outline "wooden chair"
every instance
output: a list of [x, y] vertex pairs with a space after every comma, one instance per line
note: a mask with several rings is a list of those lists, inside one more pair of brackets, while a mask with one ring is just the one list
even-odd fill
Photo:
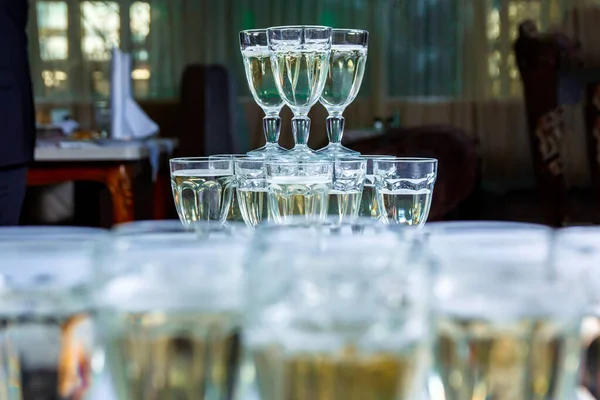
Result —
[[545, 208], [546, 223], [552, 226], [562, 226], [567, 218], [567, 190], [563, 170], [564, 161], [561, 152], [561, 143], [566, 132], [564, 124], [563, 111], [559, 99], [559, 75], [561, 64], [565, 67], [577, 64], [577, 45], [561, 34], [543, 34], [538, 31], [536, 25], [531, 21], [524, 21], [519, 28], [519, 36], [514, 45], [514, 50], [523, 85], [532, 158], [538, 190]]

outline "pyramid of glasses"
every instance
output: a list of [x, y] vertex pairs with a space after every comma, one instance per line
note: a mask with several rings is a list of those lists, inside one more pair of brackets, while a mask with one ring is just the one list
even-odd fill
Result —
[[[341, 145], [344, 127], [343, 111], [357, 96], [363, 79], [368, 47], [368, 31], [352, 29], [334, 29], [322, 26], [285, 26], [264, 29], [240, 31], [240, 46], [249, 88], [255, 100], [265, 113], [263, 125], [267, 145], [244, 155], [216, 155], [207, 157], [174, 159], [170, 160], [173, 196], [180, 220], [186, 228], [193, 229], [206, 221], [222, 224], [233, 221], [243, 221], [252, 228], [266, 222], [285, 224], [291, 218], [301, 216], [312, 222], [351, 221], [365, 215], [383, 223], [422, 227], [429, 213], [434, 185], [437, 175], [437, 159], [399, 158], [388, 156], [364, 156]], [[315, 152], [307, 146], [311, 122], [307, 114], [318, 100], [329, 112], [326, 123], [330, 144]], [[281, 126], [280, 112], [285, 104], [293, 111], [292, 128], [295, 146], [288, 151], [278, 144]]]

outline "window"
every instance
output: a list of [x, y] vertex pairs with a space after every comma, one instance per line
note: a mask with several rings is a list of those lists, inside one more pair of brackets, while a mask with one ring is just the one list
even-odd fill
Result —
[[64, 2], [54, 1], [41, 1], [37, 3], [38, 29], [39, 35], [40, 57], [44, 60], [64, 60], [68, 58], [68, 45], [67, 32], [68, 28], [67, 11], [67, 6]]
[[131, 46], [133, 69], [132, 73], [133, 85], [133, 91], [135, 95], [144, 96], [148, 94], [149, 90], [149, 84], [151, 76], [150, 67], [148, 61], [149, 57], [147, 40], [150, 32], [151, 14], [150, 3], [137, 1], [132, 4], [130, 8], [130, 18]]
[[[68, 99], [94, 100], [107, 98], [109, 93], [111, 49], [126, 42], [132, 55], [132, 74], [134, 95], [141, 97], [147, 96], [149, 90], [150, 68], [148, 61], [148, 41], [151, 11], [150, 3], [146, 1], [125, 2], [121, 0], [105, 1], [57, 0], [49, 1], [39, 0], [35, 3], [37, 30], [39, 41], [39, 68], [34, 69], [41, 75], [33, 81], [36, 85], [36, 96], [47, 101], [58, 101]], [[128, 12], [123, 15], [121, 9], [126, 2]], [[129, 23], [124, 27], [123, 18], [129, 18]]]
[[487, 27], [487, 36], [489, 47], [487, 70], [490, 81], [490, 95], [494, 97], [503, 97], [519, 95], [522, 91], [520, 76], [512, 46], [518, 35], [518, 28], [520, 23], [528, 19], [535, 21], [541, 31], [546, 30], [552, 21], [558, 21], [562, 18], [558, 0], [511, 0], [507, 2], [497, 2], [488, 14]]
[[118, 47], [120, 43], [120, 21], [119, 6], [116, 2], [106, 1], [85, 1], [81, 3], [82, 33], [82, 45], [84, 57], [89, 60], [100, 61], [110, 60], [110, 50], [114, 47]]

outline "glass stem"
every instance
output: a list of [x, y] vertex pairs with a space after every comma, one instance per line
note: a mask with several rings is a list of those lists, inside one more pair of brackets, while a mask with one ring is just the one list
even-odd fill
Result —
[[340, 144], [343, 136], [345, 123], [345, 118], [340, 115], [338, 116], [335, 115], [327, 117], [326, 122], [326, 127], [328, 136], [330, 143]]
[[277, 144], [279, 139], [281, 128], [281, 118], [276, 115], [266, 115], [263, 119], [263, 128], [266, 140], [267, 145], [272, 144]]
[[295, 145], [302, 145], [307, 146], [310, 132], [310, 118], [307, 116], [296, 116], [292, 118], [292, 131]]

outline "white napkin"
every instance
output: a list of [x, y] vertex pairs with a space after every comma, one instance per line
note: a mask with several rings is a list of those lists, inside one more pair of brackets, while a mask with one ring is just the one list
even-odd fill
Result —
[[112, 54], [111, 73], [110, 101], [111, 107], [111, 137], [114, 139], [140, 139], [149, 137], [157, 133], [159, 129], [157, 124], [149, 118], [133, 98], [131, 86], [131, 55], [122, 52], [117, 48], [113, 48]]

